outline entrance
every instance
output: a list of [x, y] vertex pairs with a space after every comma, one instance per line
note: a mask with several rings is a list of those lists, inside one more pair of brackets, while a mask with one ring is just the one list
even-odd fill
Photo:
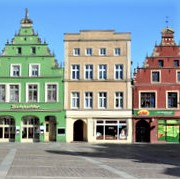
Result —
[[150, 142], [150, 127], [149, 123], [144, 120], [141, 120], [137, 122], [136, 127], [136, 142]]
[[9, 116], [0, 116], [0, 142], [14, 142], [15, 140], [15, 121], [13, 117]]
[[86, 128], [86, 124], [81, 120], [77, 120], [74, 124], [74, 141], [85, 141], [86, 139], [85, 140], [86, 136], [86, 132], [85, 134]]
[[39, 131], [40, 133], [39, 124], [39, 118], [38, 118], [34, 116], [24, 116], [22, 119], [22, 142], [38, 142], [39, 140]]
[[46, 116], [45, 119], [45, 124], [46, 128], [45, 135], [45, 140], [46, 142], [51, 141], [56, 141], [56, 118], [53, 116]]

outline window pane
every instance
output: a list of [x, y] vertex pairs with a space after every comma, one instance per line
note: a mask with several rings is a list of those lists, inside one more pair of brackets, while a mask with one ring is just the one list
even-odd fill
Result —
[[71, 104], [72, 108], [79, 108], [79, 103], [80, 105], [79, 101], [80, 103], [79, 94], [78, 92], [73, 92], [72, 95]]
[[93, 79], [93, 65], [85, 65], [85, 79]]
[[10, 85], [10, 102], [19, 102], [19, 86], [17, 85]]
[[80, 66], [78, 65], [72, 65], [71, 68], [71, 79], [80, 79]]
[[177, 108], [177, 102], [178, 104], [177, 97], [177, 93], [175, 92], [169, 92], [168, 95], [168, 108]]
[[155, 108], [155, 93], [141, 93], [141, 107], [144, 108]]
[[107, 106], [107, 93], [105, 92], [100, 92], [99, 95], [99, 108], [106, 108]]
[[13, 65], [12, 68], [12, 76], [16, 77], [20, 76], [20, 66], [18, 65]]
[[39, 65], [32, 65], [31, 68], [31, 76], [37, 77], [38, 75], [39, 77]]
[[37, 85], [29, 85], [28, 88], [28, 101], [31, 102], [37, 102], [38, 98], [38, 89]]
[[48, 85], [47, 88], [47, 101], [49, 102], [53, 102], [57, 101], [57, 86], [55, 85]]
[[0, 85], [0, 102], [5, 102], [6, 95], [5, 97], [6, 94], [5, 87], [5, 86], [6, 85]]
[[155, 82], [159, 82], [160, 80], [159, 72], [152, 72], [152, 81]]
[[116, 56], [120, 56], [121, 54], [120, 48], [115, 48], [114, 51], [114, 55]]
[[122, 64], [119, 64], [115, 65], [115, 79], [120, 80], [124, 79], [123, 78], [123, 65]]
[[85, 95], [85, 108], [92, 108], [93, 102], [93, 96], [92, 92], [86, 92]]
[[107, 79], [107, 65], [99, 65], [99, 79]]

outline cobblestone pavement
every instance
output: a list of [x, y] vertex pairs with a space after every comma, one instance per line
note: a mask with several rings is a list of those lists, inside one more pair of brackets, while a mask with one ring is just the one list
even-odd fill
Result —
[[99, 144], [77, 143], [66, 144], [64, 143], [34, 143], [30, 144], [14, 143], [0, 143], [0, 179], [85, 179], [141, 179], [139, 178], [146, 179], [175, 179], [180, 178], [180, 145], [176, 144], [165, 144], [161, 145], [155, 144], [154, 145], [148, 144], [133, 144], [129, 145], [111, 144]]

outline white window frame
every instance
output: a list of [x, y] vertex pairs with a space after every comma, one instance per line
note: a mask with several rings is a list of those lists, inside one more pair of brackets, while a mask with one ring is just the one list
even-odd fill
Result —
[[[151, 70], [151, 83], [161, 83], [161, 71], [159, 70]], [[159, 81], [153, 81], [153, 74], [152, 76], [153, 72], [159, 72]]]
[[[108, 103], [108, 99], [107, 101], [108, 97], [107, 98], [108, 94], [106, 91], [101, 91], [103, 92], [99, 92], [98, 95], [98, 108], [101, 109], [107, 109]], [[105, 96], [100, 97], [100, 93], [102, 93], [106, 94], [106, 98]], [[102, 104], [104, 105], [100, 106], [101, 102], [99, 101], [102, 100]], [[105, 101], [104, 100], [106, 100], [106, 104]]]
[[[92, 48], [86, 48], [85, 51], [85, 55], [88, 56], [92, 56], [93, 52]], [[89, 54], [89, 52], [90, 52], [90, 53]]]
[[[39, 101], [40, 93], [39, 95], [40, 87], [39, 89], [40, 85], [39, 83], [26, 83], [26, 102], [29, 103], [35, 103], [39, 102]], [[29, 85], [37, 85], [37, 93], [38, 97], [37, 95], [37, 101], [29, 101]]]
[[180, 70], [177, 70], [176, 73], [176, 82], [179, 83], [180, 83], [180, 80], [178, 80], [178, 73], [180, 73]]
[[[79, 109], [80, 107], [80, 92], [76, 91], [72, 91], [71, 94], [71, 109]], [[75, 98], [75, 103], [76, 103], [74, 107], [73, 105], [73, 101], [74, 99], [72, 98]], [[75, 94], [76, 92], [77, 96], [73, 97], [73, 92]]]
[[114, 56], [121, 56], [121, 48], [114, 48]]
[[80, 56], [80, 48], [74, 48], [73, 51], [73, 56]]
[[[5, 97], [4, 101], [1, 101], [0, 103], [4, 103], [7, 102], [7, 84], [5, 84], [1, 83], [0, 85], [3, 86], [5, 86], [5, 92], [4, 93]], [[2, 96], [2, 95], [1, 94], [1, 96]]]
[[100, 48], [99, 51], [99, 55], [102, 56], [106, 56], [107, 54], [107, 49], [105, 48]]
[[[71, 80], [79, 80], [80, 79], [80, 64], [73, 64], [71, 65]], [[73, 73], [75, 73], [75, 78], [73, 78]], [[76, 66], [76, 69], [73, 69], [73, 66]], [[79, 75], [77, 75], [79, 73]], [[78, 65], [78, 68], [77, 68]], [[79, 68], [79, 69], [78, 68]]]
[[[93, 107], [93, 93], [94, 92], [88, 91], [84, 93], [84, 108], [87, 109], [92, 109]], [[88, 105], [85, 104], [87, 104], [86, 101], [87, 99], [88, 101]], [[85, 95], [88, 94], [88, 96]], [[89, 95], [92, 94], [92, 96]], [[92, 103], [92, 107], [91, 105]]]
[[153, 108], [146, 108], [148, 109], [156, 109], [158, 105], [157, 102], [158, 102], [157, 97], [157, 91], [155, 90], [147, 90], [149, 91], [144, 90], [140, 90], [139, 93], [139, 100], [138, 105], [139, 103], [139, 109], [146, 109], [144, 108], [142, 108], [141, 105], [141, 93], [155, 93], [155, 107]]
[[[124, 78], [124, 65], [122, 64], [115, 64], [114, 67], [114, 79], [117, 80], [123, 80]], [[123, 68], [121, 69], [122, 68], [118, 69], [120, 68], [116, 69], [116, 66], [119, 66]], [[116, 78], [116, 71], [118, 74], [118, 78]], [[121, 76], [121, 72], [122, 74], [122, 79]]]
[[[179, 91], [178, 90], [174, 90], [170, 91], [172, 90], [167, 90], [166, 93], [166, 109], [178, 109], [179, 107], [179, 103], [178, 105], [179, 99]], [[175, 107], [169, 108], [168, 105], [168, 93], [177, 93], [177, 107]]]
[[[50, 103], [59, 102], [59, 87], [58, 83], [53, 83], [47, 82], [49, 83], [45, 83], [45, 102], [46, 102]], [[56, 85], [56, 101], [49, 101], [48, 98], [48, 85]]]
[[[93, 72], [93, 64], [85, 64], [84, 69], [84, 79], [87, 80], [93, 80], [94, 77], [93, 74], [94, 76]], [[86, 78], [86, 72], [88, 75], [87, 74], [88, 78]], [[92, 79], [91, 76], [91, 72], [92, 74]], [[86, 68], [88, 65], [88, 69]], [[92, 69], [90, 68], [91, 66], [92, 68]]]
[[[114, 94], [114, 108], [117, 109], [123, 109], [124, 107], [124, 92], [120, 91], [116, 91]], [[121, 106], [116, 107], [116, 100], [118, 100], [118, 103], [121, 105], [121, 99], [122, 101], [122, 106]], [[118, 94], [117, 93], [121, 95], [119, 96], [115, 95]]]
[[[20, 90], [20, 84], [12, 83], [10, 84], [8, 84], [8, 102], [13, 103], [19, 103], [20, 101], [20, 93], [21, 95]], [[14, 85], [12, 86], [18, 86], [18, 101], [10, 101], [10, 97], [11, 99], [10, 94], [11, 89], [10, 91], [10, 86]]]
[[[40, 75], [40, 64], [38, 63], [31, 63], [33, 64], [29, 64], [29, 76], [32, 77], [39, 77]], [[32, 66], [34, 66], [34, 65], [38, 66], [38, 75], [36, 76], [37, 75], [32, 75]]]
[[[21, 77], [21, 64], [11, 64], [10, 69], [10, 76], [13, 77]], [[19, 66], [19, 76], [14, 76], [13, 71], [14, 73], [14, 66]]]
[[[99, 64], [98, 67], [98, 79], [101, 80], [106, 80], [107, 78], [107, 65], [105, 64]], [[100, 66], [106, 67], [104, 68], [102, 68], [101, 70]], [[101, 75], [100, 76], [100, 74], [101, 74]], [[100, 77], [101, 76], [103, 77]]]

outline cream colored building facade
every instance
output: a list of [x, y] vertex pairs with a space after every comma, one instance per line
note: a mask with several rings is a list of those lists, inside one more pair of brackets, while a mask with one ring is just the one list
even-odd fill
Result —
[[64, 35], [65, 57], [65, 74], [64, 78], [65, 94], [66, 126], [66, 142], [79, 141], [87, 141], [93, 143], [109, 142], [112, 143], [132, 143], [132, 99], [131, 78], [130, 74], [131, 66], [131, 42], [130, 33], [117, 33], [112, 30], [102, 30], [96, 31], [88, 30], [84, 30], [79, 33], [69, 33]]

